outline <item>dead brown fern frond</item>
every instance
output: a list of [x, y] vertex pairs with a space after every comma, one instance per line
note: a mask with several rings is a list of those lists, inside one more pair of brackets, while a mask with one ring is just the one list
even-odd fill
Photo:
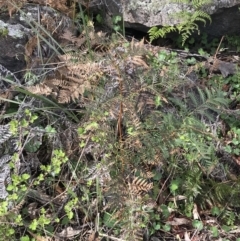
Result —
[[76, 85], [66, 86], [64, 88], [59, 91], [58, 102], [61, 103], [69, 103], [71, 100], [76, 101], [81, 96], [82, 96], [85, 90], [85, 88], [84, 84], [80, 85], [78, 84], [74, 84]]
[[141, 194], [146, 193], [150, 191], [153, 187], [153, 183], [149, 183], [146, 179], [138, 177], [135, 177], [132, 181], [128, 183], [129, 185], [130, 192], [131, 192], [136, 195], [143, 195]]
[[[51, 0], [31, 0], [30, 2], [42, 5], [47, 5], [69, 16], [73, 15], [73, 6], [69, 7], [66, 6], [67, 0], [57, 0], [59, 1]], [[0, 0], [0, 8], [5, 7], [7, 7], [10, 17], [12, 14], [17, 9], [22, 7], [25, 3], [29, 2], [28, 0]]]
[[8, 0], [10, 1], [4, 0], [0, 0], [0, 8], [2, 8], [7, 7], [10, 17], [13, 15], [11, 14], [17, 10], [17, 9], [22, 7], [27, 1], [28, 0], [10, 0], [12, 1]]
[[74, 7], [73, 5], [69, 7], [67, 7], [67, 0], [56, 0], [58, 1], [52, 0], [31, 0], [32, 3], [34, 3], [42, 5], [47, 5], [54, 9], [55, 9], [65, 14], [70, 17], [73, 16]]
[[52, 88], [51, 88], [45, 84], [44, 83], [40, 83], [42, 84], [39, 84], [35, 86], [26, 87], [27, 90], [32, 93], [38, 95], [47, 95], [47, 96], [51, 94], [52, 92]]
[[60, 36], [60, 38], [70, 41], [73, 45], [74, 43], [75, 48], [79, 47], [77, 48], [79, 48], [83, 46], [86, 42], [87, 40], [86, 36], [82, 35], [81, 35], [78, 37], [74, 36], [72, 32], [68, 30], [64, 30], [66, 31]]
[[141, 50], [139, 51], [145, 50], [144, 43], [144, 38], [140, 41], [136, 41], [133, 37], [131, 43], [130, 47], [131, 49], [131, 50], [135, 52]]
[[149, 67], [145, 61], [144, 62], [143, 56], [137, 55], [134, 56], [126, 58], [128, 59], [126, 60], [133, 64], [138, 66], [143, 67], [147, 69], [149, 68]]

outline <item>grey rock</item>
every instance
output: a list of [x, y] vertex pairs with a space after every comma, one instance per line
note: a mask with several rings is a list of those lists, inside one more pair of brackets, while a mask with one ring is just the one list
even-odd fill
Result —
[[[175, 14], [185, 11], [192, 12], [193, 10], [189, 4], [178, 3], [174, 3], [174, 1], [164, 0], [141, 0], [143, 1], [135, 0], [102, 0], [98, 1], [92, 1], [91, 7], [99, 10], [105, 8], [110, 17], [122, 14], [125, 22], [125, 26], [131, 28], [147, 32], [152, 26], [172, 26], [181, 22], [181, 19]], [[240, 0], [210, 0], [201, 8], [206, 12], [212, 16], [212, 24], [208, 23], [206, 29], [205, 29], [208, 34], [215, 36], [221, 36], [227, 34], [236, 34], [240, 33], [239, 23], [240, 21], [240, 12], [238, 8], [240, 5]], [[111, 25], [111, 17], [107, 18], [107, 24]]]
[[[39, 40], [41, 40], [42, 55], [38, 57], [38, 49], [34, 50], [32, 54], [31, 59], [32, 63], [34, 63], [34, 57], [47, 58], [51, 56], [56, 49], [58, 49], [58, 41], [55, 41], [56, 36], [59, 35], [67, 28], [71, 25], [73, 25], [71, 19], [58, 12], [51, 8], [46, 6], [42, 6], [35, 4], [25, 4], [21, 10], [15, 13], [11, 17], [6, 13], [1, 13], [0, 18], [0, 66], [4, 66], [8, 70], [14, 74], [17, 78], [21, 79], [24, 74], [24, 70], [26, 70], [26, 60], [25, 46], [30, 38], [37, 35], [39, 36]], [[55, 30], [54, 33], [48, 30], [49, 34], [46, 34], [46, 30], [42, 30], [42, 25], [41, 18], [50, 19], [48, 22], [52, 24], [52, 28]], [[1, 70], [0, 75], [5, 76]], [[32, 65], [27, 67], [32, 69]], [[51, 48], [48, 46], [52, 46]]]

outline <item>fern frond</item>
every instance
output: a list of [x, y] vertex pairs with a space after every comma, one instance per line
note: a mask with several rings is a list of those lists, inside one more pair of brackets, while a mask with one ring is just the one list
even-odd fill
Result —
[[193, 0], [191, 1], [191, 5], [194, 9], [198, 9], [202, 7], [207, 4], [211, 3], [211, 0]]
[[30, 86], [26, 88], [28, 91], [34, 94], [39, 95], [50, 95], [52, 92], [52, 88], [51, 88], [45, 84], [44, 83], [40, 83], [42, 84], [39, 84], [35, 86]]
[[52, 79], [49, 81], [51, 85], [62, 87], [64, 86], [68, 86], [69, 84], [70, 83], [66, 80], [62, 79]]
[[210, 24], [212, 21], [210, 15], [203, 11], [199, 10], [197, 11], [195, 11], [191, 16], [191, 21], [193, 22], [197, 21], [201, 21], [204, 22], [204, 26], [206, 23], [206, 19], [209, 20]]
[[167, 34], [171, 32], [173, 32], [177, 30], [176, 27], [172, 26], [165, 26], [161, 28], [159, 28], [155, 26], [153, 27], [148, 31], [151, 43], [154, 39], [156, 39], [160, 37], [162, 38], [166, 36], [166, 34]]
[[197, 91], [192, 92], [188, 95], [191, 101], [191, 105], [190, 106], [188, 105], [193, 111], [196, 114], [200, 114], [207, 117], [211, 119], [211, 115], [215, 114], [214, 113], [210, 114], [209, 111], [210, 110], [214, 112], [218, 113], [222, 107], [227, 107], [228, 103], [228, 101], [224, 96], [222, 91], [220, 90], [215, 91], [215, 90], [204, 89], [204, 90], [197, 88]]
[[190, 5], [192, 8], [197, 9], [201, 8], [202, 7], [207, 4], [211, 3], [211, 0], [190, 0], [192, 1], [186, 0], [174, 0], [175, 3], [181, 4], [181, 3]]
[[181, 34], [182, 38], [182, 46], [194, 31], [199, 31], [199, 28], [196, 22], [198, 21], [203, 22], [205, 26], [206, 24], [206, 20], [209, 20], [211, 24], [211, 19], [210, 15], [200, 9], [203, 6], [209, 1], [205, 0], [197, 0], [189, 2], [190, 1], [182, 0], [178, 0], [175, 2], [180, 3], [185, 3], [191, 5], [193, 9], [193, 13], [184, 11], [177, 14], [181, 20], [181, 23], [176, 25], [177, 26], [165, 26], [161, 28], [157, 28], [156, 26], [153, 27], [148, 31], [150, 38], [151, 43], [154, 39], [156, 39], [160, 37], [162, 38], [166, 36], [166, 34], [171, 33], [169, 32], [177, 31]]
[[136, 177], [135, 177], [132, 182], [129, 183], [130, 187], [130, 191], [136, 195], [140, 195], [144, 192], [146, 193], [150, 191], [153, 187], [153, 183], [148, 183], [148, 181], [142, 178]]

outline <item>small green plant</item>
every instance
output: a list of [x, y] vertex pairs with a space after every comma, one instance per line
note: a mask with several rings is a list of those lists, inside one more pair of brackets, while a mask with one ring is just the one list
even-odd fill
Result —
[[23, 78], [24, 78], [26, 85], [32, 86], [32, 85], [36, 84], [39, 79], [39, 77], [34, 74], [30, 71], [26, 71], [26, 73], [25, 73]]
[[40, 218], [33, 219], [29, 226], [29, 229], [33, 231], [40, 230], [44, 230], [46, 225], [50, 224], [51, 220], [52, 219], [46, 216], [46, 212], [45, 208], [41, 208], [40, 213], [41, 213], [39, 217]]
[[229, 48], [233, 48], [236, 49], [237, 53], [238, 52], [240, 51], [240, 36], [237, 35], [229, 36], [227, 34], [226, 38], [227, 44], [225, 45]]
[[202, 230], [203, 229], [203, 225], [202, 221], [196, 220], [195, 219], [192, 223], [193, 227], [199, 229], [197, 230]]
[[225, 146], [225, 151], [226, 151], [231, 154], [238, 155], [240, 154], [240, 129], [236, 127], [233, 127], [228, 133], [228, 135], [227, 133], [229, 139], [231, 140], [229, 142], [228, 140], [228, 145]]
[[68, 160], [65, 153], [61, 150], [54, 150], [53, 153], [53, 155], [51, 159], [51, 163], [50, 164], [45, 166], [43, 164], [40, 169], [46, 173], [50, 173], [53, 177], [59, 174], [60, 173], [62, 164], [66, 163]]
[[74, 214], [72, 210], [75, 208], [76, 208], [77, 202], [78, 204], [78, 197], [74, 197], [69, 201], [68, 201], [66, 205], [65, 204], [64, 209], [66, 213], [67, 217], [69, 221], [73, 218]]
[[8, 28], [1, 28], [0, 31], [0, 36], [4, 37], [8, 35], [9, 31]]
[[97, 14], [96, 19], [99, 24], [102, 24], [103, 22], [103, 18], [101, 14]]
[[181, 23], [175, 26], [165, 26], [161, 28], [155, 27], [157, 26], [153, 27], [149, 30], [150, 41], [152, 41], [160, 37], [163, 38], [169, 33], [173, 32], [177, 32], [181, 35], [182, 41], [182, 45], [184, 45], [186, 41], [195, 31], [199, 31], [199, 27], [197, 23], [198, 22], [202, 22], [205, 26], [208, 19], [211, 23], [211, 19], [210, 15], [205, 12], [201, 10], [201, 7], [209, 1], [192, 1], [194, 2], [186, 1], [181, 1], [183, 0], [179, 1], [178, 2], [190, 4], [193, 9], [194, 9], [193, 12], [189, 12], [185, 11], [178, 13], [180, 14], [175, 14], [181, 19]]
[[116, 17], [115, 15], [112, 19], [113, 24], [113, 28], [115, 32], [119, 32], [123, 34], [124, 37], [125, 35], [125, 31], [124, 22], [122, 16], [118, 15]]

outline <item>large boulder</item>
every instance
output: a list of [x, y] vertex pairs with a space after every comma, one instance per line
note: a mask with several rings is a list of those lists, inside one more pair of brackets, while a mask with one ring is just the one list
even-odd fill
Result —
[[[136, 0], [106, 0], [100, 1], [103, 5], [96, 1], [92, 1], [91, 6], [101, 8], [101, 10], [104, 6], [110, 16], [118, 15], [123, 14], [124, 19], [126, 27], [146, 32], [150, 27], [157, 26], [170, 26], [175, 25], [181, 22], [181, 18], [177, 17], [177, 14], [183, 11], [194, 12], [192, 4], [177, 3], [173, 0], [144, 0], [140, 1]], [[225, 34], [239, 34], [240, 32], [239, 24], [240, 20], [240, 12], [238, 8], [240, 5], [240, 0], [208, 0], [210, 1], [200, 8], [212, 16], [212, 23], [207, 25], [206, 32], [212, 35], [217, 36], [221, 36]]]
[[12, 72], [18, 72], [18, 75], [21, 75], [19, 71], [21, 71], [25, 66], [26, 65], [24, 57], [24, 51], [25, 53], [24, 47], [27, 42], [29, 31], [30, 30], [26, 28], [19, 23], [11, 23], [10, 19], [4, 18], [7, 17], [2, 15], [0, 18], [0, 65], [2, 65], [6, 68], [10, 70]]
[[[73, 24], [70, 18], [47, 6], [43, 6], [35, 4], [26, 4], [21, 9], [10, 16], [5, 12], [0, 14], [0, 65], [16, 75], [20, 80], [27, 68], [32, 71], [38, 67], [33, 65], [40, 59], [48, 58], [59, 48], [58, 44], [60, 41], [55, 41], [60, 34], [63, 33], [64, 29], [69, 29]], [[3, 72], [0, 68], [0, 79], [6, 75], [7, 71]]]

